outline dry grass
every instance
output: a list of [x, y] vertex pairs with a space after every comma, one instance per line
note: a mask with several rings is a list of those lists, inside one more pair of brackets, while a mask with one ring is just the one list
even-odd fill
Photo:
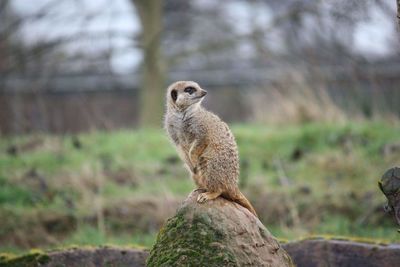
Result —
[[[343, 100], [330, 94], [325, 83], [321, 82], [317, 83], [308, 81], [301, 73], [295, 71], [280, 81], [272, 84], [271, 86], [256, 90], [251, 94], [248, 95], [248, 102], [251, 109], [251, 120], [255, 122], [281, 124], [316, 122], [340, 122], [359, 121], [370, 119], [381, 121], [387, 121], [391, 123], [399, 123], [399, 115], [387, 105], [384, 97], [376, 93], [369, 95], [366, 91], [362, 92], [357, 88], [352, 91], [346, 92], [347, 99]], [[369, 102], [366, 104], [363, 98], [368, 98]]]

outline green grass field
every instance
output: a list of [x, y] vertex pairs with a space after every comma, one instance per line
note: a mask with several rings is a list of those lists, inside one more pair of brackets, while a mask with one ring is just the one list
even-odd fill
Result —
[[[3, 136], [0, 142], [0, 251], [19, 251], [35, 247], [56, 247], [77, 244], [97, 245], [108, 244], [151, 246], [158, 230], [165, 218], [172, 215], [178, 204], [194, 187], [192, 182], [173, 148], [162, 130], [139, 129], [108, 132], [96, 132], [72, 136], [34, 135], [8, 138]], [[400, 127], [377, 122], [359, 122], [340, 125], [316, 123], [302, 126], [293, 125], [269, 127], [245, 124], [232, 126], [239, 146], [241, 161], [241, 187], [256, 208], [264, 224], [279, 238], [296, 239], [309, 235], [339, 235], [399, 242], [400, 238], [393, 219], [383, 213], [384, 198], [377, 186], [377, 182], [386, 169], [400, 164]]]

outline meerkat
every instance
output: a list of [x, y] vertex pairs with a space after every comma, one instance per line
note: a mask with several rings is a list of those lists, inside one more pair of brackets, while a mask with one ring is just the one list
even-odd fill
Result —
[[239, 172], [239, 158], [237, 145], [234, 137], [227, 124], [221, 120], [218, 116], [202, 107], [201, 104], [207, 92], [199, 86], [196, 82], [190, 81], [178, 81], [168, 87], [166, 100], [167, 104], [164, 125], [167, 132], [173, 144], [175, 145], [179, 155], [184, 162], [198, 188], [206, 191], [199, 194], [197, 200], [200, 203], [215, 199], [220, 196], [237, 203], [246, 208], [257, 217], [256, 212], [248, 200], [240, 191], [238, 186]]

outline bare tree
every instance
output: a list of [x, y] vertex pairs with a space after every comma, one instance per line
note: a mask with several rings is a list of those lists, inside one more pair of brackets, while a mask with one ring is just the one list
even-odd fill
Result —
[[142, 42], [144, 54], [143, 69], [143, 76], [140, 115], [141, 126], [160, 126], [163, 110], [163, 106], [162, 104], [164, 96], [165, 66], [161, 51], [161, 38], [163, 14], [163, 0], [154, 0], [150, 1], [144, 0], [131, 0], [137, 10], [142, 26]]
[[397, 0], [397, 16], [399, 25], [400, 27], [400, 0]]

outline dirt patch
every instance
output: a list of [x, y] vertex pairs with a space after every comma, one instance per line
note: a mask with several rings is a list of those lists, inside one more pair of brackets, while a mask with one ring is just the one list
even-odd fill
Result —
[[54, 245], [58, 243], [58, 240], [63, 239], [75, 229], [77, 224], [77, 220], [74, 216], [66, 214], [54, 212], [51, 213], [42, 211], [35, 211], [30, 213], [26, 213], [22, 216], [14, 211], [0, 209], [0, 216], [1, 225], [0, 234], [0, 245], [11, 245], [26, 249], [41, 245]]
[[111, 205], [105, 208], [104, 213], [104, 217], [107, 223], [108, 227], [112, 228], [113, 231], [124, 230], [147, 232], [158, 231], [168, 217], [173, 215], [179, 205], [181, 199], [173, 198], [169, 199], [161, 198], [160, 199], [148, 198], [149, 199], [133, 200], [122, 200]]

